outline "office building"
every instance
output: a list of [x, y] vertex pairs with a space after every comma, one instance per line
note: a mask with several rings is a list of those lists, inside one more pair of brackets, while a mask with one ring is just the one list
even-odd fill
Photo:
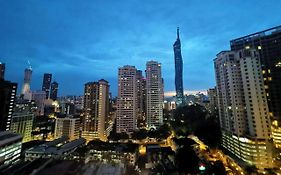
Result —
[[32, 91], [32, 98], [31, 98], [35, 103], [37, 108], [36, 111], [36, 115], [44, 115], [44, 109], [45, 105], [46, 93], [47, 92], [43, 91], [37, 90], [39, 91]]
[[57, 100], [58, 90], [58, 83], [57, 82], [53, 82], [51, 85], [50, 99], [55, 100], [53, 101]]
[[9, 131], [4, 131], [0, 132], [0, 170], [2, 170], [9, 166], [18, 162], [21, 153], [22, 143], [22, 136], [18, 134], [13, 133]]
[[175, 79], [176, 97], [176, 103], [179, 107], [180, 106], [184, 104], [184, 98], [183, 81], [183, 62], [181, 52], [181, 44], [179, 36], [179, 28], [177, 28], [177, 38], [173, 46], [174, 51], [175, 69]]
[[0, 81], [5, 79], [5, 63], [1, 63], [0, 61]]
[[170, 111], [176, 109], [176, 102], [174, 101], [169, 101], [165, 100], [164, 103], [163, 108], [168, 111]]
[[45, 91], [45, 95], [46, 97], [44, 98], [48, 99], [50, 95], [50, 89], [52, 78], [52, 74], [48, 73], [44, 73], [42, 87], [42, 91]]
[[32, 100], [31, 99], [31, 93], [30, 86], [32, 73], [32, 69], [30, 65], [29, 67], [25, 69], [24, 74], [24, 80], [21, 94], [23, 95], [24, 99]]
[[63, 114], [70, 115], [74, 115], [76, 111], [75, 108], [75, 104], [70, 102], [62, 101], [60, 103], [61, 113]]
[[9, 130], [10, 128], [12, 116], [14, 109], [15, 102], [16, 98], [17, 85], [18, 84], [7, 81], [0, 80], [0, 131], [2, 131]]
[[118, 88], [117, 109], [116, 132], [119, 133], [124, 132], [128, 133], [132, 133], [137, 127], [137, 69], [133, 66], [125, 65], [127, 66], [120, 67], [118, 70]]
[[217, 91], [216, 87], [212, 88], [211, 88], [207, 90], [207, 93], [209, 101], [209, 110], [211, 114], [216, 116], [217, 114], [217, 109], [218, 109], [217, 105], [218, 101], [217, 96]]
[[245, 162], [260, 169], [267, 168], [271, 168], [273, 165], [272, 145], [270, 141], [270, 117], [267, 102], [264, 82], [262, 74], [262, 68], [260, 60], [259, 50], [246, 48], [238, 51], [223, 51], [219, 53], [214, 61], [215, 67], [217, 89], [219, 118], [222, 132], [222, 146], [240, 159]]
[[59, 138], [63, 136], [67, 136], [70, 140], [74, 140], [79, 138], [80, 134], [80, 118], [74, 118], [70, 116], [63, 118], [58, 118], [56, 119], [55, 130], [55, 138]]
[[22, 140], [23, 144], [24, 142], [28, 142], [32, 140], [32, 136], [31, 134], [33, 127], [34, 114], [36, 109], [35, 103], [33, 101], [23, 100], [18, 100], [16, 103], [13, 114], [11, 124], [10, 131], [19, 134], [21, 134], [23, 138]]
[[98, 139], [104, 140], [106, 139], [105, 134], [105, 123], [109, 114], [109, 85], [107, 81], [103, 79], [102, 79], [97, 82], [90, 82], [85, 84], [84, 97], [84, 113], [82, 121], [82, 137], [86, 138], [88, 142], [89, 141], [95, 138], [100, 138]]
[[147, 110], [146, 108], [147, 120], [147, 127], [156, 129], [157, 128], [163, 124], [163, 107], [164, 99], [163, 82], [161, 70], [161, 64], [155, 61], [148, 61], [146, 64], [146, 87], [147, 95], [146, 104]]

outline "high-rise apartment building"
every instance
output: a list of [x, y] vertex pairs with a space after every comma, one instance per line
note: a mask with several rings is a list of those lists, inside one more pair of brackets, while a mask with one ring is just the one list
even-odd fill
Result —
[[80, 118], [75, 118], [68, 117], [64, 118], [58, 118], [56, 119], [55, 130], [55, 138], [61, 138], [63, 136], [67, 136], [70, 140], [74, 140], [79, 138], [80, 134]]
[[52, 78], [52, 74], [48, 73], [44, 73], [42, 87], [42, 91], [45, 91], [46, 93], [46, 99], [48, 99], [50, 95], [50, 89]]
[[146, 95], [145, 78], [144, 78], [141, 70], [137, 70], [137, 76], [136, 74], [137, 82], [137, 114], [138, 112], [137, 119], [137, 127], [139, 128], [146, 127]]
[[222, 132], [222, 146], [226, 149], [245, 162], [258, 168], [268, 168], [272, 167], [272, 145], [270, 142], [270, 117], [267, 102], [263, 76], [262, 75], [262, 68], [260, 60], [259, 50], [246, 48], [238, 51], [223, 51], [218, 54], [216, 59], [214, 60], [216, 77], [218, 102], [219, 115]]
[[51, 84], [50, 99], [55, 100], [57, 100], [58, 92], [58, 83], [56, 82], [55, 82], [51, 83]]
[[181, 44], [179, 36], [179, 28], [177, 28], [177, 39], [174, 44], [173, 47], [174, 51], [175, 69], [175, 79], [176, 97], [176, 104], [179, 106], [183, 105], [185, 103], [184, 100], [183, 80], [183, 63], [181, 51]]
[[230, 41], [231, 49], [235, 51], [245, 48], [250, 48], [257, 49], [259, 53], [262, 68], [262, 72], [264, 79], [266, 95], [268, 103], [270, 115], [275, 119], [281, 121], [281, 26], [276, 27], [259, 32], [235, 39]]
[[32, 69], [30, 65], [29, 67], [25, 69], [24, 74], [24, 80], [21, 94], [22, 94], [24, 98], [30, 100], [31, 98], [31, 93], [30, 86], [32, 73]]
[[231, 49], [235, 51], [245, 48], [249, 48], [258, 50], [260, 57], [263, 78], [265, 86], [265, 89], [270, 116], [272, 121], [272, 129], [271, 127], [273, 141], [276, 148], [278, 148], [277, 153], [277, 159], [281, 160], [281, 136], [280, 138], [281, 132], [281, 25], [276, 27], [272, 28], [235, 39], [230, 41]]
[[0, 61], [0, 80], [4, 80], [5, 79], [4, 75], [5, 77], [5, 63], [1, 63]]
[[148, 128], [157, 128], [163, 124], [163, 105], [164, 101], [163, 82], [161, 70], [161, 64], [155, 61], [148, 61], [146, 64], [146, 87], [147, 95], [146, 104], [147, 110], [146, 108], [147, 120], [147, 124]]
[[90, 82], [85, 84], [84, 95], [84, 113], [82, 123], [83, 127], [82, 128], [82, 137], [86, 138], [88, 141], [97, 138], [104, 140], [106, 139], [105, 136], [105, 121], [106, 121], [109, 114], [109, 85], [107, 81], [103, 79], [102, 79], [97, 82]]
[[33, 127], [34, 114], [36, 109], [35, 103], [33, 101], [23, 100], [18, 100], [15, 106], [14, 111], [12, 118], [10, 130], [11, 131], [15, 133], [20, 134], [23, 136], [22, 142], [28, 142], [32, 140], [32, 136], [31, 134]]
[[137, 103], [137, 69], [133, 66], [125, 65], [127, 66], [120, 67], [118, 70], [118, 88], [117, 109], [116, 132], [119, 133], [123, 132], [130, 133], [131, 133], [136, 129], [137, 125], [137, 110], [138, 112]]
[[13, 114], [16, 97], [17, 85], [18, 84], [7, 81], [0, 80], [0, 131], [10, 130], [12, 115]]

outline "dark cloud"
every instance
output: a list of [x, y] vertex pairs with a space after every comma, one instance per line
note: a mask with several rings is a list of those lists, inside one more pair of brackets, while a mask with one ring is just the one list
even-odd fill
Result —
[[215, 85], [213, 66], [213, 59], [218, 52], [229, 48], [229, 40], [251, 33], [278, 25], [281, 21], [276, 15], [280, 12], [281, 4], [278, 0], [268, 1], [245, 1], [239, 0], [235, 1], [213, 0], [202, 1], [190, 0], [177, 0], [173, 1], [165, 0], [127, 0], [122, 1], [86, 0], [79, 2], [74, 0], [46, 1], [28, 0], [24, 1], [16, 0], [0, 1], [0, 61], [7, 63], [7, 79], [17, 82], [21, 85], [23, 77], [23, 71], [29, 59], [34, 70], [32, 89], [40, 89], [44, 72], [50, 72], [54, 74], [54, 78], [60, 83], [60, 94], [83, 94], [83, 84], [88, 81], [93, 81], [103, 78], [109, 80], [114, 95], [117, 91], [117, 68], [126, 64], [131, 64], [140, 69], [145, 69], [145, 61], [153, 59], [157, 60], [163, 64], [163, 74], [165, 81], [165, 90], [170, 91], [174, 89], [174, 65], [172, 45], [176, 37], [175, 28], [179, 25], [182, 44], [182, 51], [184, 62], [184, 87], [189, 90], [206, 89]]

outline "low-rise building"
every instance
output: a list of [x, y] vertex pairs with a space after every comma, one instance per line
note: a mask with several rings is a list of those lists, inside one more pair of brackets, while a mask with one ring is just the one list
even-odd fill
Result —
[[86, 157], [86, 163], [90, 161], [106, 162], [117, 163], [121, 163], [135, 165], [137, 159], [138, 145], [132, 144], [125, 144], [127, 145], [112, 143], [103, 142], [97, 144], [92, 147], [91, 148]]
[[87, 141], [83, 138], [81, 138], [71, 141], [69, 141], [67, 137], [64, 136], [51, 142], [45, 143], [38, 146], [33, 147], [29, 149], [25, 152], [25, 160], [31, 160], [29, 161], [39, 158], [60, 158], [68, 155], [74, 151], [77, 148], [84, 145], [86, 142]]
[[22, 144], [22, 136], [18, 134], [13, 133], [9, 131], [2, 131], [4, 132], [0, 132], [0, 170], [4, 169], [4, 168], [9, 166], [9, 165], [13, 164], [18, 161], [20, 156]]

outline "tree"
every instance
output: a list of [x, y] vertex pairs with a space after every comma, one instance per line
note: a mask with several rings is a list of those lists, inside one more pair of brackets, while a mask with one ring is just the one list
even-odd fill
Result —
[[147, 130], [143, 129], [139, 129], [141, 130], [135, 131], [132, 133], [132, 138], [131, 136], [132, 139], [141, 140], [147, 138], [148, 133]]
[[222, 162], [221, 161], [218, 161], [214, 162], [214, 164], [210, 166], [210, 167], [207, 171], [206, 173], [209, 174], [222, 175], [226, 175], [226, 171], [224, 166]]
[[167, 139], [171, 134], [171, 128], [168, 124], [164, 124], [158, 128], [155, 132], [155, 137], [158, 139]]
[[185, 106], [177, 108], [174, 112], [174, 116], [175, 120], [174, 122], [171, 122], [171, 125], [175, 131], [177, 135], [181, 135], [186, 136], [190, 134], [194, 134], [195, 135], [206, 144], [211, 147], [217, 147], [220, 145], [221, 137], [221, 133], [218, 118], [214, 117], [207, 117], [208, 115], [207, 111], [201, 106], [199, 105], [192, 105], [190, 106]]
[[197, 128], [195, 128], [194, 134], [200, 139], [204, 141], [204, 143], [211, 147], [217, 148], [220, 144], [221, 138], [221, 132], [219, 124], [216, 118], [214, 118], [212, 117], [207, 119], [200, 124], [199, 124]]
[[194, 151], [191, 146], [185, 145], [184, 146], [178, 149], [176, 155], [176, 163], [178, 166], [179, 172], [182, 173], [186, 173], [197, 174], [198, 172], [198, 167], [199, 159]]

